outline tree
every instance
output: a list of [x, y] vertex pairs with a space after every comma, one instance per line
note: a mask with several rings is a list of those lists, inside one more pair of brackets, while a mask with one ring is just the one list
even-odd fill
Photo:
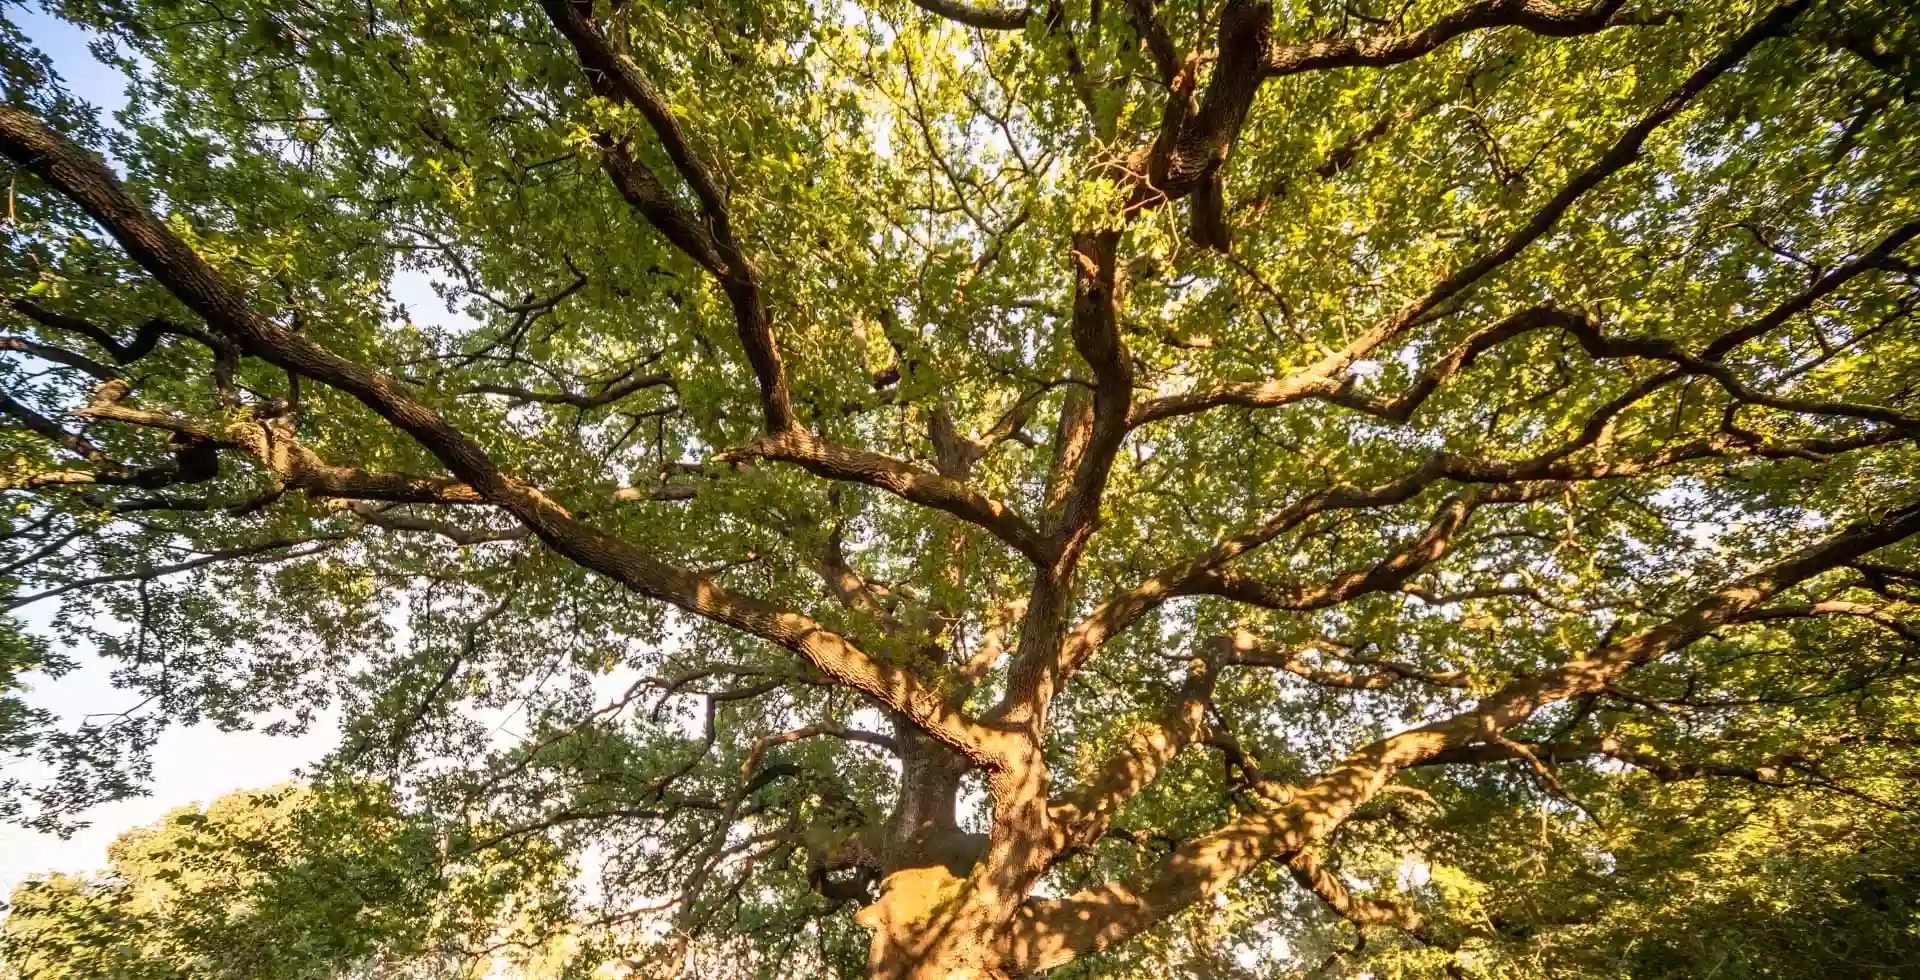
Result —
[[[301, 725], [328, 702], [347, 712], [339, 773], [388, 777], [476, 853], [535, 838], [597, 863], [584, 920], [609, 958], [900, 978], [1253, 971], [1390, 954], [1428, 974], [1475, 975], [1625, 935], [1602, 902], [1533, 903], [1571, 891], [1654, 911], [1715, 853], [1713, 813], [1801, 813], [1740, 854], [1798, 855], [1809, 923], [1912, 850], [1875, 837], [1915, 799], [1914, 552], [1920, 130], [1913, 13], [1901, 2], [1054, 2], [1021, 9], [947, 0], [873, 3], [75, 0], [63, 7], [135, 81], [116, 126], [98, 125], [14, 35], [0, 148], [13, 167], [6, 271], [11, 604], [59, 603], [52, 628], [94, 643], [150, 710], [102, 727], [22, 734], [65, 778], [17, 788], [34, 820], [124, 788], [154, 719]], [[1912, 942], [1894, 901], [1845, 921]], [[461, 316], [418, 320], [427, 287]]]
[[403, 815], [375, 786], [343, 784], [316, 789], [294, 786], [232, 793], [205, 807], [183, 807], [152, 827], [127, 831], [109, 849], [110, 869], [94, 876], [53, 875], [17, 886], [0, 941], [10, 976], [28, 980], [72, 978], [331, 978], [387, 976], [472, 977], [485, 975], [499, 944], [489, 942], [504, 919], [538, 917], [540, 908], [515, 907], [514, 899], [538, 894], [537, 877], [506, 884], [493, 876], [520, 866], [466, 867], [444, 861], [432, 823]]

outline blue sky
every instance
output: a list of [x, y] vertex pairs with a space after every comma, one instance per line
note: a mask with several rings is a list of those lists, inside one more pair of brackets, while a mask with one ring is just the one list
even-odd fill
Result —
[[[26, 876], [49, 871], [76, 872], [105, 866], [107, 845], [125, 829], [154, 821], [176, 807], [208, 800], [235, 789], [265, 786], [290, 778], [298, 768], [320, 757], [338, 738], [330, 718], [305, 737], [274, 738], [250, 732], [224, 733], [207, 726], [169, 730], [155, 749], [152, 795], [95, 808], [85, 816], [92, 825], [67, 840], [0, 824], [0, 899]], [[52, 60], [71, 93], [110, 113], [124, 107], [126, 78], [95, 60], [88, 51], [86, 33], [33, 7], [7, 6], [4, 13]], [[113, 712], [127, 707], [136, 699], [111, 687], [104, 667], [90, 665], [55, 681], [37, 677], [28, 700], [72, 722], [90, 712]], [[29, 625], [50, 614], [52, 610], [30, 607], [22, 612]]]
[[116, 112], [126, 105], [125, 87], [127, 80], [124, 76], [94, 59], [88, 49], [88, 35], [81, 30], [44, 12], [36, 3], [6, 4], [5, 13], [52, 60], [70, 92], [108, 113]]

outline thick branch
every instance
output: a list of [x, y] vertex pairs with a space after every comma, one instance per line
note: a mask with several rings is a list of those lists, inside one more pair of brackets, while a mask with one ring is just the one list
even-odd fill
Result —
[[937, 509], [982, 527], [1036, 563], [1048, 561], [1039, 535], [1020, 515], [1001, 502], [988, 498], [963, 480], [952, 478], [876, 453], [839, 446], [821, 440], [805, 429], [793, 428], [719, 455], [721, 461], [762, 458], [794, 463], [822, 477], [865, 484], [891, 492], [911, 502]]
[[1200, 739], [1206, 729], [1206, 712], [1215, 679], [1215, 666], [1209, 659], [1197, 658], [1190, 662], [1188, 675], [1177, 696], [1159, 719], [1139, 725], [1128, 737], [1127, 744], [1103, 764], [1097, 775], [1067, 792], [1049, 807], [1051, 819], [1060, 830], [1063, 854], [1087, 847], [1103, 835], [1117, 810], [1155, 780], [1163, 767], [1184, 748]]
[[1303, 850], [1294, 854], [1287, 862], [1289, 871], [1298, 883], [1324, 902], [1336, 914], [1360, 927], [1385, 925], [1400, 929], [1424, 943], [1433, 944], [1425, 920], [1417, 911], [1395, 903], [1354, 896], [1340, 877], [1328, 871], [1311, 851]]
[[739, 336], [759, 385], [768, 433], [781, 433], [796, 425], [784, 364], [760, 292], [757, 270], [735, 239], [725, 195], [711, 165], [696, 150], [665, 97], [635, 61], [615, 48], [591, 19], [592, 6], [571, 0], [542, 0], [549, 18], [575, 51], [593, 89], [602, 96], [639, 109], [670, 159], [699, 201], [705, 225], [704, 234], [673, 206], [649, 171], [627, 155], [609, 156], [609, 171], [624, 196], [672, 240], [718, 277], [732, 305]]
[[931, 13], [966, 26], [987, 30], [1021, 30], [1033, 15], [1032, 8], [1010, 8], [975, 5], [955, 0], [910, 0], [914, 5]]
[[716, 277], [724, 278], [727, 268], [709, 231], [683, 209], [649, 167], [632, 156], [625, 144], [603, 137], [599, 142], [604, 153], [602, 164], [616, 190], [632, 209], [691, 259]]
[[77, 369], [101, 381], [109, 380], [121, 376], [121, 372], [84, 355], [51, 345], [39, 343], [25, 338], [6, 336], [0, 338], [0, 351], [13, 351], [53, 363]]
[[1404, 34], [1380, 34], [1274, 47], [1268, 54], [1265, 69], [1267, 77], [1343, 67], [1383, 67], [1422, 57], [1461, 35], [1478, 30], [1514, 26], [1545, 36], [1566, 37], [1597, 32], [1613, 25], [1662, 22], [1666, 15], [1622, 13], [1623, 0], [1597, 0], [1584, 6], [1567, 6], [1540, 0], [1483, 0], [1451, 10], [1423, 29]]

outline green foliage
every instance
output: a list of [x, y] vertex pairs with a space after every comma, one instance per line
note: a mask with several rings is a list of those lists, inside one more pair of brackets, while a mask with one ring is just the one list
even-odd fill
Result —
[[[1882, 520], [1914, 504], [1920, 388], [1920, 261], [1901, 230], [1920, 218], [1919, 20], [1902, 0], [1818, 2], [1697, 95], [1514, 255], [1330, 376], [1328, 392], [1278, 405], [1240, 401], [1136, 425], [1115, 453], [1051, 634], [1029, 616], [1042, 572], [980, 525], [860, 479], [755, 455], [765, 416], [737, 298], [623, 198], [607, 175], [617, 145], [690, 215], [700, 200], [645, 111], [594, 86], [540, 4], [489, 0], [69, 0], [55, 9], [131, 80], [128, 107], [109, 122], [74, 100], [23, 32], [0, 21], [0, 82], [8, 101], [98, 154], [268, 322], [378, 371], [484, 449], [488, 462], [604, 537], [777, 611], [758, 635], [638, 594], [489, 500], [314, 492], [292, 482], [330, 467], [445, 491], [454, 467], [363, 401], [252, 349], [237, 351], [68, 198], [12, 162], [0, 256], [5, 337], [81, 353], [124, 381], [141, 422], [100, 415], [101, 375], [11, 346], [0, 359], [1, 598], [40, 617], [0, 619], [0, 751], [37, 760], [45, 776], [0, 783], [0, 818], [64, 829], [91, 804], [141, 791], [147, 747], [168, 723], [297, 732], [333, 712], [344, 735], [317, 788], [232, 797], [123, 839], [106, 874], [25, 886], [6, 928], [11, 967], [26, 977], [469, 975], [509, 936], [531, 975], [689, 965], [712, 976], [860, 976], [869, 938], [852, 916], [900, 851], [901, 752], [927, 742], [911, 720], [794, 652], [798, 615], [981, 718], [1015, 685], [1010, 656], [1322, 492], [1382, 486], [1444, 459], [1598, 467], [1478, 511], [1392, 582], [1450, 499], [1513, 481], [1445, 478], [1379, 504], [1321, 509], [1231, 559], [1230, 574], [1294, 598], [1361, 583], [1328, 601], [1241, 601], [1225, 586], [1159, 591], [1057, 695], [1038, 746], [1058, 795], [1085, 784], [1176, 704], [1191, 663], [1240, 630], [1295, 659], [1221, 668], [1201, 737], [1118, 810], [1112, 833], [1050, 866], [1040, 890], [1056, 896], [1149, 874], [1179, 845], [1265, 807], [1250, 776], [1301, 784], [1382, 735], [1469, 711], [1487, 695], [1682, 616], [1699, 598], [1840, 528]], [[1018, 30], [966, 30], [903, 1], [668, 0], [585, 5], [713, 167], [807, 431], [927, 477], [944, 466], [1038, 529], [1058, 528], [1056, 450], [1099, 378], [1074, 338], [1078, 240], [1118, 234], [1116, 322], [1135, 406], [1308, 371], [1503, 243], [1772, 5], [1746, 1], [1619, 5], [1628, 23], [1558, 36], [1505, 22], [1389, 65], [1343, 65], [1266, 80], [1217, 173], [1233, 237], [1225, 253], [1194, 241], [1192, 199], [1141, 205], [1137, 149], [1154, 145], [1171, 97], [1133, 10], [1153, 7], [1202, 94], [1219, 73], [1214, 0], [1046, 4]], [[1062, 969], [1061, 976], [1784, 977], [1915, 975], [1920, 717], [1914, 546], [1901, 542], [1770, 595], [1777, 617], [1724, 623], [1586, 697], [1544, 707], [1508, 732], [1517, 741], [1615, 750], [1413, 768], [1315, 850], [1357, 892], [1421, 911], [1429, 935], [1339, 919], [1272, 861], [1143, 935]], [[1271, 44], [1418, 32], [1463, 1], [1276, 3]], [[107, 667], [135, 712], [70, 730], [21, 698], [86, 653]], [[1631, 355], [1544, 328], [1451, 356], [1502, 319], [1535, 308], [1580, 312]], [[1644, 353], [1665, 343], [1690, 355], [1785, 310], [1707, 369]], [[966, 774], [958, 831], [995, 829], [983, 776]], [[1354, 409], [1450, 371], [1404, 418]], [[184, 325], [123, 365], [116, 355], [155, 316]], [[27, 314], [20, 301], [103, 326], [114, 346]], [[958, 468], [948, 433], [984, 448]]]
[[380, 786], [343, 784], [315, 789], [293, 786], [229, 794], [204, 808], [184, 807], [150, 828], [130, 830], [111, 845], [107, 870], [86, 876], [53, 875], [17, 886], [0, 945], [10, 975], [26, 980], [70, 978], [338, 978], [370, 976], [479, 977], [491, 970], [501, 941], [540, 913], [540, 862], [530, 857], [509, 873], [500, 865], [461, 859], [444, 851], [431, 823], [397, 810]]

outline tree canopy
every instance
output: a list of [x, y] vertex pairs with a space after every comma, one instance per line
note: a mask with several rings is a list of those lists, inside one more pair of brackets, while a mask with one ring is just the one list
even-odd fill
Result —
[[[988, 980], [1026, 976], [1894, 976], [1920, 969], [1920, 610], [1920, 248], [1920, 20], [1903, 0], [1053, 0], [1024, 8], [971, 0], [358, 0], [69, 0], [58, 7], [130, 81], [128, 107], [106, 120], [70, 95], [29, 36], [0, 30], [0, 151], [8, 176], [0, 341], [0, 746], [37, 766], [7, 781], [0, 816], [57, 829], [90, 803], [139, 791], [146, 749], [168, 723], [296, 729], [334, 711], [344, 735], [312, 791], [364, 800], [369, 828], [404, 823], [423, 905], [472, 911], [426, 870], [519, 868], [564, 972]], [[139, 707], [74, 727], [29, 707], [17, 688], [82, 654], [104, 659]], [[441, 948], [292, 913], [272, 920], [349, 972], [375, 951]], [[248, 939], [229, 914], [200, 935]]]
[[450, 862], [432, 820], [398, 813], [382, 787], [343, 783], [316, 790], [294, 786], [232, 793], [205, 807], [183, 807], [154, 826], [127, 831], [109, 849], [110, 867], [98, 875], [52, 875], [16, 888], [0, 945], [0, 975], [45, 980], [147, 980], [386, 977], [478, 978], [517, 951], [536, 968], [557, 952], [536, 941], [514, 945], [499, 938], [539, 934], [551, 876], [537, 873], [543, 856], [552, 872], [552, 851], [511, 861]]

